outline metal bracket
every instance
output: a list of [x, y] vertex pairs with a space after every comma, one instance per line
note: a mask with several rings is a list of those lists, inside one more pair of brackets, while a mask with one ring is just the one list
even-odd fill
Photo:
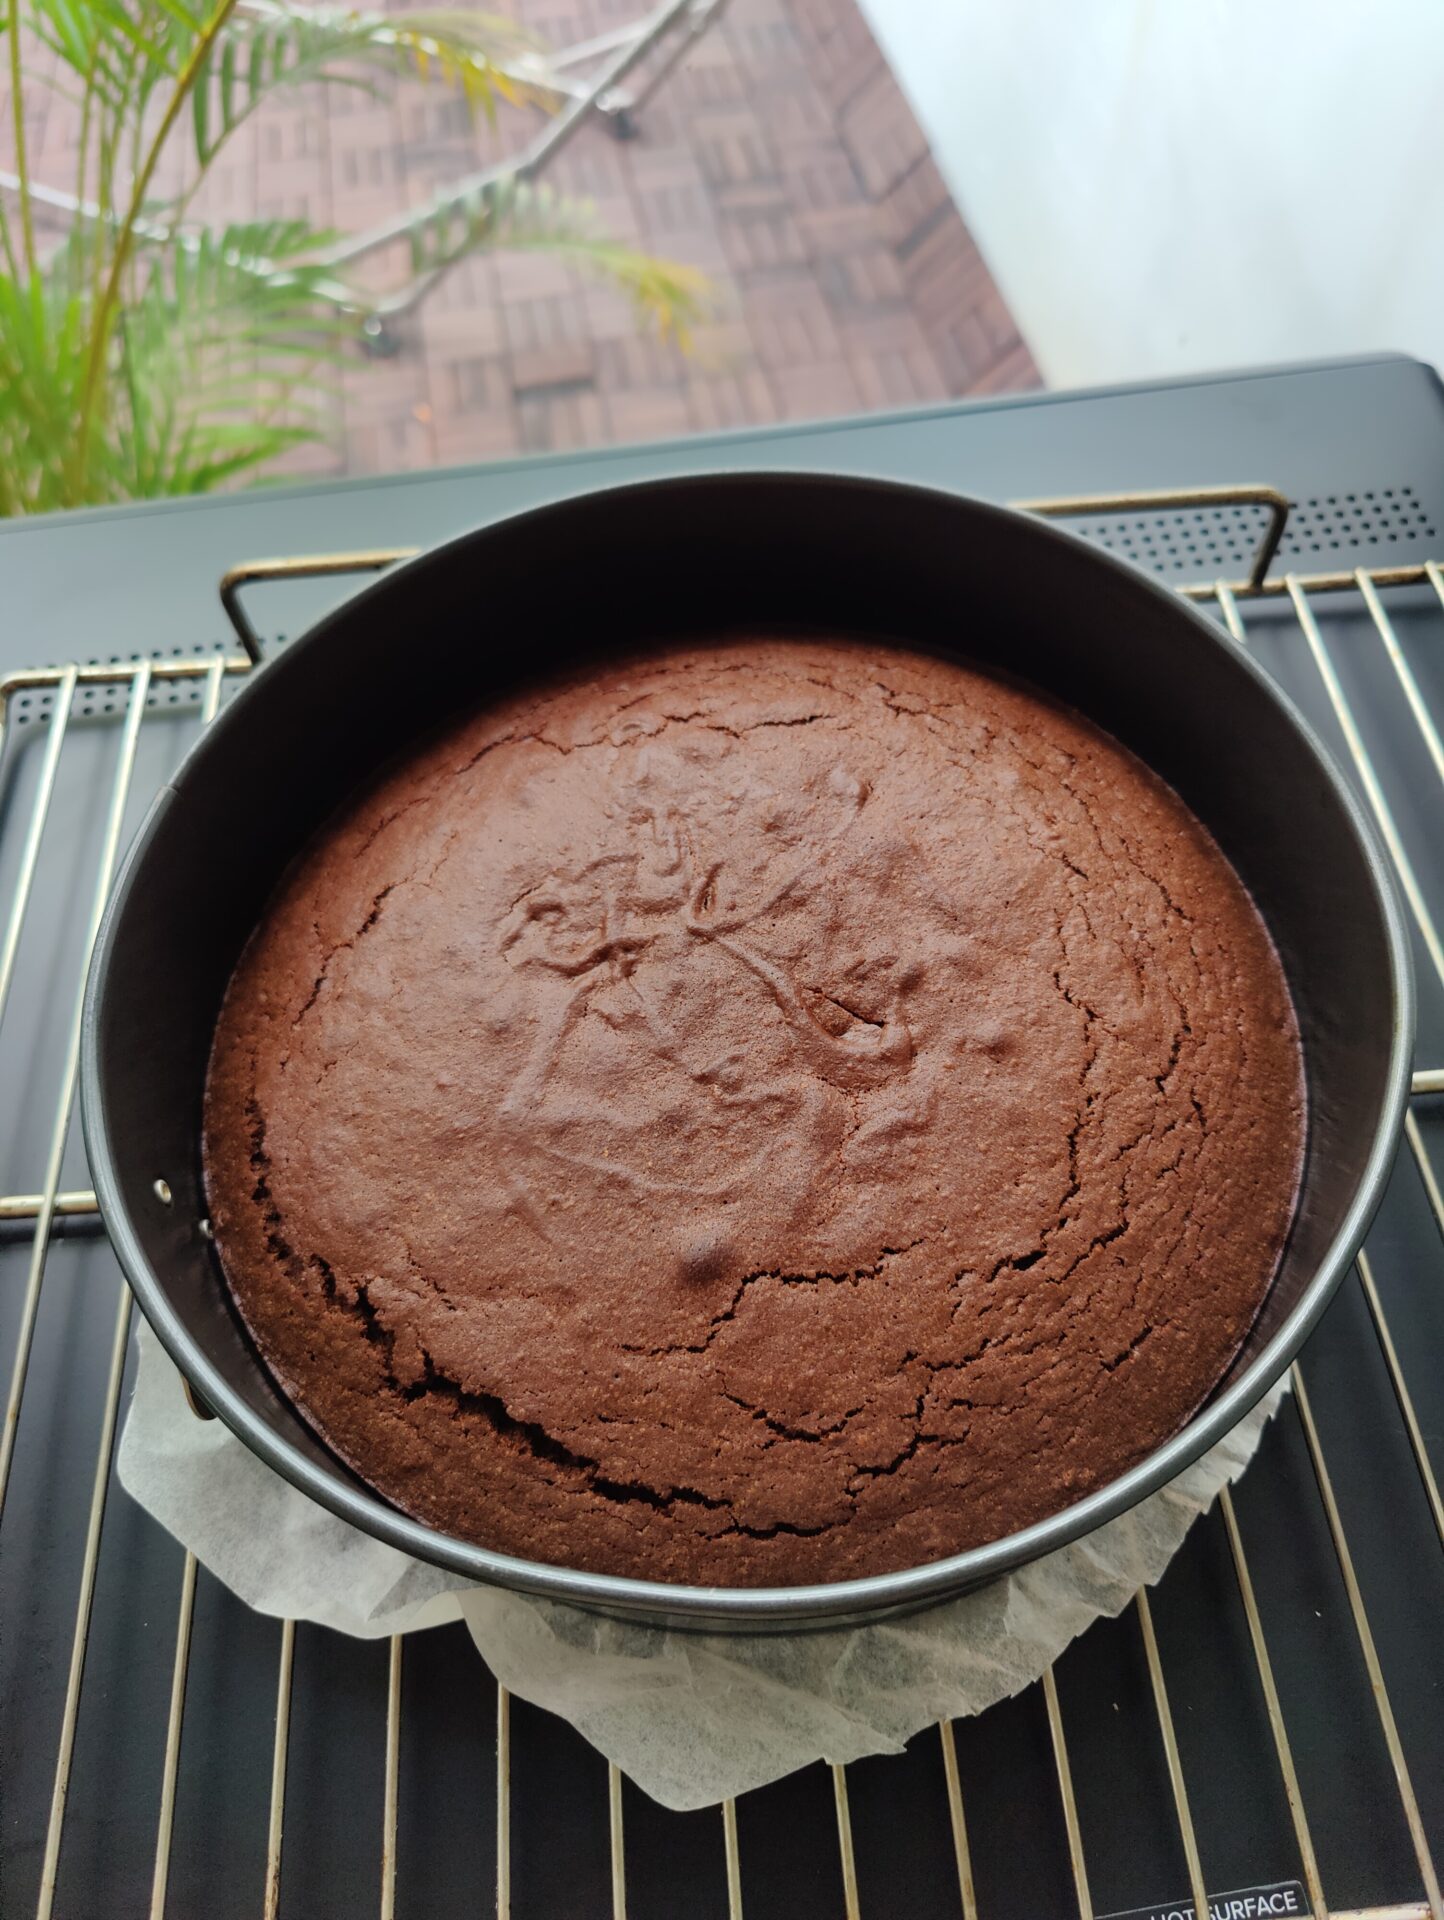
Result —
[[[1269, 522], [1257, 549], [1246, 581], [1227, 584], [1234, 593], [1249, 595], [1261, 592], [1270, 566], [1278, 550], [1287, 525], [1291, 502], [1281, 491], [1263, 483], [1200, 488], [1021, 500], [1010, 503], [1016, 508], [1042, 517], [1064, 519], [1211, 507], [1254, 505], [1269, 509]], [[1200, 592], [1213, 593], [1216, 582], [1174, 589], [1191, 596]]]
[[[1234, 584], [1230, 590], [1243, 595], [1263, 591], [1264, 580], [1285, 531], [1291, 503], [1279, 489], [1261, 483], [1173, 491], [1086, 495], [1021, 500], [1010, 503], [1015, 509], [1042, 517], [1064, 519], [1218, 506], [1255, 505], [1269, 509], [1269, 524], [1257, 548], [1247, 581]], [[257, 560], [231, 568], [220, 581], [220, 598], [227, 615], [251, 662], [259, 665], [263, 656], [262, 644], [240, 600], [241, 590], [249, 585], [286, 580], [379, 571], [399, 560], [414, 557], [419, 548], [405, 548]], [[1187, 595], [1214, 591], [1214, 583], [1175, 589]]]
[[257, 583], [380, 571], [402, 559], [414, 557], [419, 548], [394, 549], [268, 559], [242, 563], [226, 571], [219, 584], [220, 601], [252, 665], [259, 665], [263, 658], [263, 647], [240, 599], [242, 588]]

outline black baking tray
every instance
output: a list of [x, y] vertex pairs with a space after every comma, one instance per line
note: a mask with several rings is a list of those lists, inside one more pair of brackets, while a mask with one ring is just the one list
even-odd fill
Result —
[[[1420, 561], [1444, 548], [1444, 403], [1428, 369], [1388, 359], [1095, 396], [1068, 396], [730, 439], [712, 458], [890, 471], [1004, 497], [1267, 480], [1299, 500], [1325, 550], [1289, 554], [1289, 565], [1317, 567]], [[225, 639], [213, 592], [224, 567], [264, 552], [409, 544], [608, 475], [667, 470], [675, 448], [61, 519], [0, 530], [0, 665], [213, 647]], [[32, 1913], [36, 1904], [95, 1459], [97, 1405], [114, 1323], [116, 1264], [102, 1240], [65, 1230], [51, 1253], [0, 1544], [0, 1915]], [[1419, 1903], [1418, 1870], [1296, 1411], [1284, 1409], [1235, 1496], [1324, 1886], [1333, 1910]], [[1444, 1838], [1444, 1561], [1361, 1292], [1346, 1282], [1302, 1364], [1429, 1840]], [[106, 1507], [55, 1913], [83, 1919], [148, 1911], [182, 1556], [176, 1545], [116, 1491]], [[1297, 1882], [1301, 1871], [1222, 1521], [1201, 1521], [1154, 1597], [1153, 1610], [1205, 1876], [1214, 1893]], [[198, 1586], [166, 1912], [215, 1920], [262, 1911], [280, 1625], [249, 1613], [202, 1573]], [[304, 1626], [297, 1633], [280, 1913], [305, 1920], [375, 1911], [380, 1885], [388, 1651]], [[411, 1638], [403, 1670], [395, 1912], [432, 1919], [490, 1910], [496, 1859], [495, 1689], [460, 1628]], [[1093, 1905], [1100, 1915], [1186, 1899], [1188, 1879], [1136, 1614], [1088, 1633], [1057, 1666]], [[97, 693], [94, 721], [74, 726], [0, 1050], [0, 1192], [38, 1188], [117, 728]], [[1052, 1915], [1076, 1909], [1044, 1700], [1037, 1688], [955, 1730], [981, 1914]], [[511, 1712], [512, 1915], [607, 1913], [611, 1874], [606, 1764], [563, 1724], [517, 1701]], [[861, 1914], [958, 1915], [959, 1895], [938, 1736], [925, 1730], [904, 1753], [847, 1769]], [[1444, 1251], [1415, 1163], [1403, 1155], [1369, 1241], [1373, 1268], [1436, 1473], [1444, 1466]], [[1444, 915], [1439, 782], [1360, 605], [1351, 597], [1317, 603], [1335, 658], [1435, 914]], [[844, 1904], [831, 1778], [817, 1767], [738, 1803], [742, 1906], [748, 1916], [840, 1914]], [[721, 1817], [664, 1813], [624, 1787], [628, 1914], [727, 1914]], [[1246, 609], [1253, 645], [1342, 758], [1340, 733], [1287, 608]], [[7, 901], [46, 729], [12, 727], [0, 766], [0, 901]], [[1392, 599], [1400, 639], [1436, 715], [1444, 715], [1444, 618], [1426, 594]], [[142, 733], [135, 817], [195, 731], [185, 696], [164, 687]], [[23, 1233], [0, 1228], [0, 1367], [9, 1369], [28, 1249]], [[1444, 997], [1421, 950], [1419, 1066], [1444, 1065]], [[270, 639], [312, 617], [308, 590], [275, 589], [255, 610]], [[1210, 576], [1230, 526], [1206, 514], [1191, 525], [1197, 575]], [[1412, 1111], [1435, 1165], [1444, 1168], [1441, 1103], [1416, 1099]], [[76, 1127], [62, 1185], [88, 1185]], [[1142, 542], [1120, 518], [1112, 537]]]

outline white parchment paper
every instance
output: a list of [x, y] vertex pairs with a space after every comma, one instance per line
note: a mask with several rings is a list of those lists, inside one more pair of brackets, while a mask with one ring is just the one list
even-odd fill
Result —
[[976, 1593], [900, 1621], [792, 1636], [674, 1633], [602, 1619], [575, 1608], [470, 1585], [363, 1535], [290, 1488], [215, 1420], [203, 1422], [189, 1412], [178, 1373], [147, 1327], [142, 1327], [140, 1368], [118, 1460], [125, 1489], [241, 1599], [261, 1612], [315, 1622], [360, 1637], [389, 1636], [463, 1618], [495, 1678], [516, 1695], [561, 1715], [655, 1799], [676, 1810], [705, 1806], [762, 1785], [819, 1758], [836, 1763], [899, 1750], [916, 1731], [939, 1718], [971, 1715], [1028, 1685], [1092, 1620], [1120, 1612], [1140, 1586], [1158, 1580], [1194, 1520], [1245, 1467], [1285, 1390], [1277, 1387], [1229, 1436], [1159, 1494], [1091, 1535]]

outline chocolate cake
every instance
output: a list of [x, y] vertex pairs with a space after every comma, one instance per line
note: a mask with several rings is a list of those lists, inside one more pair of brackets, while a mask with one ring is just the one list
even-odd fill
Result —
[[287, 877], [236, 969], [217, 1027], [205, 1108], [205, 1160], [215, 1239], [237, 1307], [274, 1376], [328, 1446], [392, 1503], [439, 1528], [518, 1556], [670, 1581], [756, 1585], [882, 1573], [1001, 1536], [1065, 1507], [1138, 1461], [1193, 1413], [1229, 1366], [1266, 1292], [1292, 1216], [1305, 1126], [1298, 1035], [1279, 963], [1249, 896], [1202, 826], [1168, 788], [1093, 724], [1030, 691], [940, 658], [860, 642], [744, 638], [678, 646], [515, 693], [390, 770], [318, 837]]

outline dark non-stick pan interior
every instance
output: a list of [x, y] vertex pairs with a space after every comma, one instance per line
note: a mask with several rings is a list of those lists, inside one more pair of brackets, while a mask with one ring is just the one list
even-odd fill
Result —
[[[1163, 589], [1048, 525], [969, 500], [887, 484], [809, 476], [731, 474], [592, 493], [479, 531], [388, 574], [258, 671], [194, 750], [144, 826], [111, 906], [92, 976], [83, 1062], [86, 1129], [105, 1217], [148, 1316], [218, 1410], [282, 1470], [363, 1525], [466, 1572], [660, 1616], [755, 1628], [906, 1605], [976, 1581], [1108, 1517], [1178, 1470], [1245, 1410], [1318, 1315], [1380, 1192], [1401, 1110], [1412, 1015], [1406, 944], [1383, 861], [1354, 804], [1284, 702], [1226, 635]], [[1078, 707], [1157, 769], [1206, 822], [1243, 877], [1273, 932], [1294, 994], [1306, 1051], [1311, 1129], [1299, 1215], [1270, 1299], [1224, 1389], [1179, 1438], [1083, 1508], [944, 1569], [784, 1597], [664, 1594], [629, 1583], [524, 1568], [427, 1534], [369, 1495], [316, 1441], [269, 1383], [229, 1308], [212, 1249], [201, 1234], [199, 1115], [210, 1032], [232, 964], [286, 864], [343, 797], [414, 739], [508, 684], [560, 662], [709, 630], [773, 632], [793, 625], [927, 645], [1006, 670]]]

